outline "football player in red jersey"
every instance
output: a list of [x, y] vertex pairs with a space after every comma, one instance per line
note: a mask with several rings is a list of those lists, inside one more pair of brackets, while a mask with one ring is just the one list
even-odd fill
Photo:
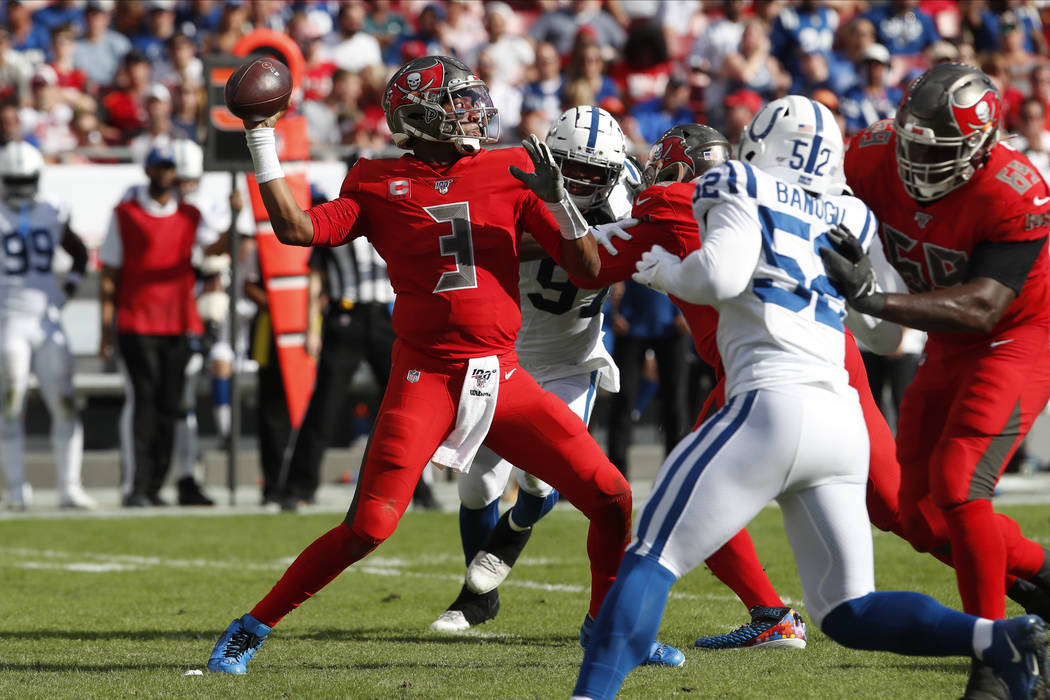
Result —
[[[949, 544], [965, 612], [996, 619], [1005, 617], [1004, 571], [1050, 591], [1050, 565], [1041, 546], [1023, 537], [1015, 522], [994, 513], [990, 500], [1001, 473], [1050, 396], [1050, 261], [1045, 248], [1050, 224], [1050, 190], [1026, 156], [997, 140], [1001, 103], [993, 84], [981, 71], [963, 64], [941, 64], [914, 82], [894, 119], [876, 123], [854, 138], [845, 160], [846, 181], [877, 215], [887, 257], [910, 287], [910, 294], [883, 294], [870, 285], [870, 265], [847, 237], [839, 238], [835, 250], [824, 251], [828, 275], [856, 310], [929, 332], [924, 359], [901, 404], [897, 442], [902, 474], [900, 501], [906, 538], [919, 551], [934, 551]], [[989, 686], [987, 669], [976, 665], [968, 693]]]
[[[241, 674], [275, 623], [390, 536], [411, 500], [412, 491], [429, 459], [454, 469], [469, 464], [482, 443], [555, 487], [590, 519], [588, 546], [592, 572], [590, 608], [583, 627], [588, 628], [613, 580], [630, 535], [631, 488], [593, 440], [581, 419], [562, 401], [545, 391], [519, 366], [514, 347], [520, 321], [518, 286], [519, 245], [526, 230], [569, 272], [583, 279], [595, 277], [599, 263], [595, 241], [568, 196], [548, 148], [534, 136], [525, 149], [482, 150], [481, 146], [498, 138], [498, 118], [484, 83], [456, 59], [432, 56], [417, 59], [398, 70], [387, 86], [383, 105], [396, 143], [414, 151], [396, 160], [361, 160], [348, 172], [338, 199], [302, 211], [295, 202], [277, 160], [272, 127], [280, 113], [258, 124], [245, 124], [262, 197], [279, 240], [290, 244], [335, 246], [365, 234], [385, 260], [397, 298], [393, 318], [396, 335], [391, 376], [366, 453], [356, 493], [345, 520], [305, 549], [271, 590], [249, 613], [232, 622], [214, 647], [208, 668], [213, 671]], [[674, 648], [654, 642], [649, 659], [659, 665], [680, 665], [685, 658]]]

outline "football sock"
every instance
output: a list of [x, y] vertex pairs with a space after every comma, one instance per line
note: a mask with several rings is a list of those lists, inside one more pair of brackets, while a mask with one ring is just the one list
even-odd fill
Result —
[[931, 656], [971, 656], [973, 652], [975, 617], [947, 608], [928, 596], [918, 593], [901, 591], [871, 592], [870, 594], [841, 603], [830, 612], [821, 621], [821, 630], [841, 645], [855, 649], [888, 651], [900, 654]]
[[593, 627], [573, 695], [594, 698], [613, 698], [620, 688], [627, 673], [645, 661], [660, 624], [670, 589], [675, 581], [674, 575], [655, 560], [628, 553], [624, 557], [615, 583], [610, 590]]
[[1025, 537], [1022, 533], [1019, 525], [1012, 518], [1000, 513], [995, 513], [995, 519], [1003, 539], [1006, 548], [1007, 562], [1007, 569], [1009, 573], [1023, 579], [1029, 579], [1050, 593], [1050, 568], [1046, 564], [1046, 550], [1039, 544]]
[[950, 536], [953, 561], [964, 612], [992, 619], [1001, 619], [1005, 617], [1005, 592], [1006, 548], [990, 500], [980, 499], [943, 510]]
[[765, 572], [758, 558], [751, 538], [745, 528], [739, 532], [704, 562], [712, 573], [735, 593], [748, 610], [756, 606], [781, 607], [785, 605], [777, 593]]
[[367, 540], [354, 533], [346, 523], [340, 523], [304, 549], [270, 591], [250, 612], [253, 617], [269, 627], [276, 625], [283, 617], [319, 591], [350, 565], [364, 557], [379, 545], [379, 541]]
[[487, 540], [499, 519], [498, 498], [481, 509], [471, 509], [461, 504], [459, 514], [459, 528], [466, 566], [467, 567]]
[[541, 497], [528, 493], [523, 489], [519, 489], [518, 498], [511, 510], [509, 525], [515, 530], [524, 530], [531, 527], [552, 509], [559, 499], [559, 494], [557, 490], [545, 497]]
[[229, 435], [231, 427], [231, 383], [229, 378], [212, 378], [211, 383], [211, 390], [213, 406], [213, 414], [216, 425], [217, 433], [223, 439]]

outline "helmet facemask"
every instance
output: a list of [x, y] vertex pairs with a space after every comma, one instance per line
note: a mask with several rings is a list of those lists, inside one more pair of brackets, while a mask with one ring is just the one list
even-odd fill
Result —
[[658, 182], [687, 182], [698, 177], [708, 170], [731, 159], [728, 142], [709, 142], [694, 146], [680, 136], [674, 134], [673, 130], [664, 135], [652, 147], [642, 173], [642, 187], [647, 188]]
[[583, 211], [600, 205], [606, 200], [619, 179], [623, 166], [622, 162], [617, 164], [609, 162], [597, 157], [588, 158], [578, 153], [573, 154], [551, 151], [555, 161], [561, 170], [565, 183], [565, 189], [578, 207]]
[[902, 125], [895, 121], [894, 126], [897, 141], [896, 148], [898, 172], [906, 191], [910, 196], [919, 201], [932, 201], [944, 196], [970, 180], [976, 171], [983, 163], [996, 139], [997, 127], [985, 132], [976, 132], [967, 136], [947, 137], [938, 137], [933, 130], [913, 124]]
[[39, 174], [28, 176], [6, 176], [2, 178], [3, 187], [2, 196], [4, 202], [14, 209], [34, 202], [38, 190]]

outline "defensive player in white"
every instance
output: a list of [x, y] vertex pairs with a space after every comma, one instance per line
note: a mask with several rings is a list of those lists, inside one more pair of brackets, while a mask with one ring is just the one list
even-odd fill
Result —
[[[521, 363], [544, 388], [560, 398], [588, 423], [599, 387], [612, 392], [619, 391], [619, 373], [602, 342], [602, 306], [606, 290], [580, 290], [569, 281], [567, 273], [535, 243], [527, 239], [523, 242], [519, 274], [522, 320], [516, 347]], [[559, 494], [548, 485], [502, 459], [483, 446], [468, 471], [459, 476], [460, 532], [468, 572], [459, 596], [430, 628], [442, 632], [458, 632], [496, 617], [499, 608], [498, 585], [505, 579], [532, 532], [532, 526], [556, 504]], [[545, 140], [560, 168], [568, 192], [591, 225], [611, 222], [628, 215], [641, 178], [638, 167], [627, 157], [625, 137], [617, 121], [607, 112], [595, 106], [578, 106], [565, 111], [550, 128]], [[513, 471], [519, 487], [517, 503], [500, 518], [497, 505]]]
[[606, 698], [614, 697], [630, 670], [643, 661], [658, 628], [672, 583], [701, 563], [774, 499], [779, 502], [802, 582], [807, 612], [828, 636], [845, 646], [909, 654], [973, 656], [992, 666], [1014, 698], [1028, 698], [1047, 681], [1044, 621], [1033, 615], [992, 622], [947, 609], [929, 597], [909, 592], [874, 592], [872, 544], [865, 503], [868, 439], [859, 403], [843, 369], [845, 300], [826, 278], [819, 251], [846, 226], [866, 248], [876, 232], [876, 220], [860, 199], [827, 194], [842, 163], [843, 140], [831, 112], [805, 97], [791, 96], [770, 102], [755, 117], [741, 139], [739, 158], [709, 171], [697, 180], [693, 209], [703, 238], [700, 249], [681, 260], [656, 246], [639, 261], [634, 279], [690, 302], [715, 306], [720, 314], [716, 341], [726, 370], [726, 405], [677, 446], [661, 467], [611, 591], [603, 603], [573, 697]]
[[[0, 216], [0, 394], [4, 399], [0, 416], [0, 455], [7, 483], [7, 503], [14, 509], [30, 506], [31, 488], [25, 479], [25, 405], [31, 371], [37, 378], [42, 396], [51, 416], [51, 441], [55, 456], [59, 506], [90, 509], [95, 503], [81, 488], [83, 433], [77, 409], [73, 380], [73, 357], [60, 320], [60, 308], [74, 294], [86, 268], [87, 252], [82, 240], [70, 229], [68, 206], [38, 193], [38, 184], [45, 163], [38, 149], [25, 142], [10, 142], [0, 150], [0, 175], [4, 184]], [[59, 246], [72, 257], [72, 267], [61, 286], [52, 265], [54, 255]]]

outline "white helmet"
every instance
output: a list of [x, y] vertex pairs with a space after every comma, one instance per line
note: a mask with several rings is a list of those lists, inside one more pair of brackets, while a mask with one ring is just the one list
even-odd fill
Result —
[[39, 179], [44, 166], [44, 160], [39, 150], [26, 141], [14, 141], [0, 148], [0, 177], [3, 183], [3, 199], [11, 204], [21, 204], [31, 202], [36, 195]]
[[196, 180], [201, 178], [203, 174], [203, 152], [200, 146], [191, 140], [187, 139], [176, 139], [171, 145], [175, 163], [176, 177], [181, 180]]
[[841, 131], [831, 111], [823, 105], [806, 97], [790, 95], [768, 103], [758, 112], [742, 135], [738, 153], [739, 159], [784, 180], [797, 184], [806, 190], [821, 196], [833, 189], [833, 183], [841, 181], [840, 171], [842, 167], [844, 148]]
[[596, 106], [587, 105], [572, 108], [562, 113], [547, 133], [545, 140], [561, 170], [566, 182], [566, 189], [580, 209], [590, 209], [600, 205], [606, 200], [619, 178], [626, 158], [626, 141], [621, 128], [611, 114]]

